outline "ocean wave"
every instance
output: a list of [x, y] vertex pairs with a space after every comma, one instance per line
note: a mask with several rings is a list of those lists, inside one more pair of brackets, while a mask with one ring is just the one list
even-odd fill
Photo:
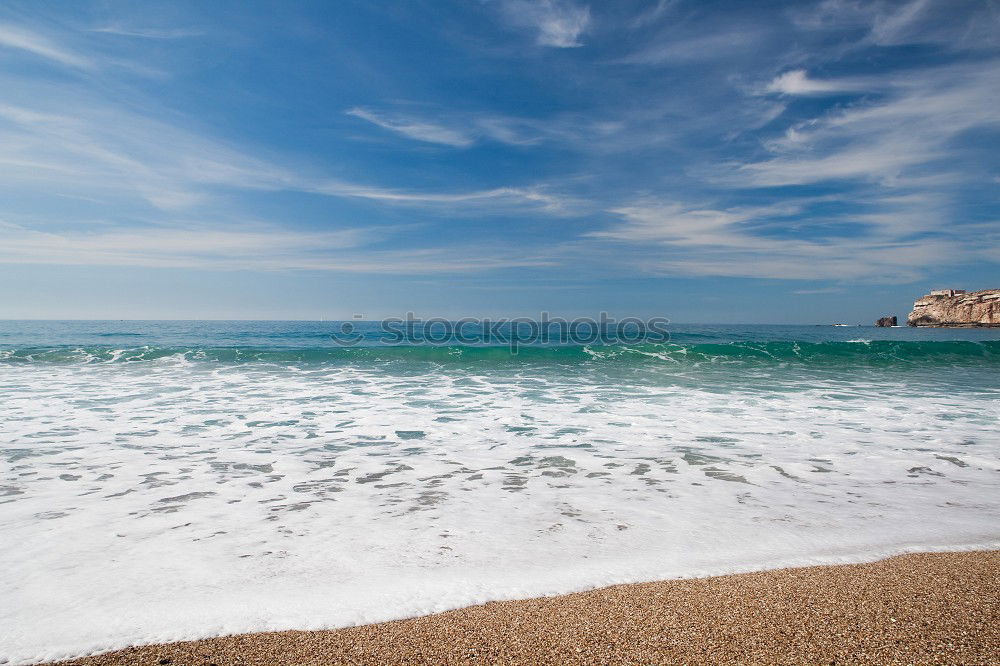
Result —
[[422, 362], [487, 364], [492, 363], [544, 363], [567, 364], [591, 363], [646, 364], [658, 363], [748, 365], [786, 364], [859, 366], [1000, 364], [1000, 341], [917, 341], [851, 340], [826, 342], [782, 341], [710, 343], [666, 343], [591, 345], [523, 346], [514, 351], [505, 346], [453, 345], [282, 347], [242, 346], [193, 347], [148, 345], [124, 348], [108, 345], [24, 347], [0, 349], [0, 364], [80, 364], [173, 362], [231, 364], [263, 363], [270, 364], [363, 364], [375, 362]]
[[148, 346], [18, 348], [0, 367], [4, 386], [1, 423], [0, 599], [0, 663], [39, 662], [127, 645], [253, 631], [334, 627], [384, 621], [493, 600], [564, 593], [599, 585], [865, 559], [902, 551], [997, 545], [1000, 504], [996, 426], [1000, 413], [996, 343], [857, 343], [749, 342], [708, 344], [683, 344], [524, 349], [440, 347], [281, 349], [272, 347]]

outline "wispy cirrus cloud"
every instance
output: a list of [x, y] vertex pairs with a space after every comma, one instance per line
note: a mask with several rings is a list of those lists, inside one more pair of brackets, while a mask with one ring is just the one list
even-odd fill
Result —
[[579, 210], [586, 204], [578, 199], [571, 196], [552, 192], [543, 187], [504, 187], [482, 190], [455, 192], [437, 192], [396, 190], [328, 180], [324, 181], [306, 182], [296, 185], [295, 189], [334, 196], [371, 200], [390, 204], [435, 206], [445, 208], [449, 207], [467, 211], [471, 208], [477, 208], [480, 213], [501, 212], [528, 208], [542, 211], [555, 215], [567, 215]]
[[623, 133], [629, 123], [650, 122], [642, 118], [590, 118], [575, 114], [562, 114], [547, 118], [526, 118], [487, 112], [431, 111], [423, 110], [421, 114], [411, 110], [385, 112], [362, 108], [352, 108], [346, 114], [357, 117], [409, 139], [457, 148], [468, 148], [485, 143], [494, 143], [520, 147], [542, 146], [546, 144], [557, 144], [577, 150], [591, 150], [601, 147], [607, 149], [613, 143], [627, 150], [629, 137]]
[[[955, 155], [952, 139], [966, 132], [1000, 127], [1000, 64], [996, 60], [992, 66], [972, 67], [963, 64], [909, 73], [907, 77], [885, 76], [876, 84], [882, 93], [879, 98], [845, 108], [833, 108], [816, 117], [789, 127], [782, 137], [766, 142], [772, 157], [739, 165], [720, 181], [758, 186], [796, 185], [830, 180], [861, 179], [888, 181], [918, 175], [920, 168]], [[839, 83], [833, 81], [819, 87], [838, 87]]]
[[609, 210], [625, 221], [606, 230], [589, 233], [590, 237], [603, 238], [638, 243], [650, 242], [681, 246], [690, 245], [739, 246], [747, 240], [740, 231], [740, 225], [753, 221], [780, 215], [792, 215], [800, 211], [800, 206], [788, 205], [757, 207], [736, 207], [725, 209], [691, 206], [669, 201], [646, 200]]
[[409, 139], [456, 148], [468, 148], [484, 142], [492, 142], [514, 146], [529, 146], [552, 140], [563, 140], [580, 138], [585, 132], [593, 139], [614, 130], [617, 125], [613, 121], [582, 123], [578, 119], [568, 118], [538, 119], [517, 117], [487, 112], [462, 112], [454, 110], [423, 110], [419, 113], [411, 110], [382, 111], [364, 107], [355, 107], [345, 111], [346, 115], [353, 116]]
[[[189, 209], [209, 202], [222, 189], [303, 192], [396, 205], [483, 212], [524, 210], [563, 215], [579, 205], [574, 198], [541, 186], [499, 187], [481, 190], [455, 191], [405, 190], [328, 178], [312, 169], [286, 165], [258, 157], [202, 133], [161, 119], [155, 112], [139, 113], [80, 93], [74, 88], [26, 87], [10, 79], [11, 90], [19, 89], [21, 99], [29, 106], [0, 103], [0, 175], [8, 185], [70, 196], [104, 197], [113, 200], [142, 200], [162, 211]], [[63, 110], [69, 102], [74, 110], [71, 115]]]
[[[998, 170], [988, 151], [1000, 121], [1000, 64], [989, 51], [995, 21], [982, 3], [911, 0], [896, 2], [829, 0], [758, 7], [664, 0], [641, 7], [562, 1], [491, 0], [442, 15], [455, 41], [443, 45], [433, 31], [414, 31], [410, 10], [368, 14], [353, 27], [397, 34], [441, 57], [406, 51], [404, 66], [379, 40], [358, 40], [348, 58], [320, 21], [288, 20], [273, 53], [259, 52], [271, 26], [242, 25], [239, 40], [219, 29], [220, 16], [178, 15], [178, 25], [207, 26], [197, 41], [193, 31], [160, 18], [89, 14], [75, 23], [38, 20], [0, 28], [0, 57], [24, 69], [0, 71], [0, 211], [23, 226], [0, 229], [0, 261], [243, 268], [422, 272], [467, 271], [518, 266], [593, 268], [597, 255], [616, 267], [659, 275], [902, 281], [957, 262], [998, 261], [996, 223], [985, 212]], [[321, 55], [330, 76], [276, 79], [266, 60], [275, 54], [308, 72]], [[125, 64], [164, 69], [155, 91]], [[48, 220], [38, 207], [66, 199]], [[238, 221], [258, 213], [263, 222], [244, 228]], [[85, 200], [88, 217], [65, 215]], [[510, 47], [512, 27], [528, 36]]]
[[[543, 185], [500, 186], [480, 189], [437, 191], [389, 187], [326, 177], [320, 170], [297, 165], [294, 157], [284, 160], [254, 155], [251, 147], [239, 146], [213, 136], [194, 121], [182, 125], [183, 118], [141, 95], [124, 104], [91, 92], [114, 74], [95, 70], [96, 57], [82, 55], [64, 46], [60, 40], [20, 26], [0, 24], [0, 47], [6, 46], [44, 57], [70, 71], [86, 69], [79, 80], [59, 79], [49, 82], [27, 80], [0, 71], [0, 87], [7, 92], [0, 100], [0, 174], [5, 184], [22, 192], [35, 190], [56, 195], [112, 201], [143, 201], [160, 211], [196, 210], [226, 190], [300, 192], [398, 206], [481, 213], [529, 211], [564, 216], [580, 202]], [[382, 114], [356, 106], [347, 113], [411, 138], [462, 148], [486, 136], [505, 142], [519, 142], [517, 120], [498, 117], [478, 117], [467, 130], [453, 130], [435, 123]], [[114, 23], [95, 32], [163, 39], [188, 36], [187, 29], [135, 30]]]
[[[142, 199], [160, 209], [182, 208], [203, 202], [211, 187], [272, 188], [290, 177], [264, 160], [255, 159], [213, 140], [156, 119], [76, 94], [69, 90], [36, 89], [33, 108], [10, 104], [0, 104], [0, 172], [7, 183], [49, 189], [53, 192]], [[74, 112], [70, 114], [59, 111], [71, 100]]]
[[53, 41], [48, 37], [23, 27], [6, 24], [0, 24], [0, 52], [4, 49], [12, 49], [22, 51], [58, 64], [86, 70], [94, 69], [96, 65], [93, 60]]
[[584, 5], [579, 5], [569, 0], [501, 0], [501, 10], [505, 18], [511, 25], [535, 32], [537, 45], [559, 48], [571, 48], [583, 46], [580, 36], [586, 32], [591, 22], [590, 8]]
[[88, 29], [90, 32], [145, 39], [162, 40], [185, 39], [204, 35], [204, 31], [192, 28], [154, 28], [132, 27], [116, 23]]
[[737, 26], [721, 29], [708, 29], [693, 35], [674, 29], [668, 29], [645, 45], [618, 59], [618, 63], [636, 65], [688, 65], [694, 62], [717, 61], [724, 61], [735, 56], [753, 52], [766, 38], [766, 32], [751, 26]]
[[910, 0], [901, 2], [854, 0], [823, 0], [816, 3], [802, 3], [795, 5], [789, 13], [796, 27], [809, 31], [862, 31], [860, 38], [847, 46], [847, 50], [857, 50], [870, 47], [928, 44], [940, 45], [950, 50], [976, 50], [993, 48], [1000, 18], [993, 3], [976, 0]]
[[474, 136], [466, 132], [430, 122], [396, 116], [392, 117], [361, 107], [355, 107], [345, 111], [347, 115], [365, 120], [382, 128], [415, 140], [425, 142], [461, 148], [467, 147], [473, 144], [476, 140]]
[[840, 287], [825, 287], [827, 288], [805, 289], [798, 289], [791, 292], [794, 295], [812, 295], [834, 293], [839, 293], [844, 291], [844, 288]]
[[[621, 217], [620, 222], [588, 236], [633, 246], [634, 265], [654, 274], [695, 275], [783, 279], [900, 282], [916, 279], [925, 263], [947, 257], [954, 261], [972, 261], [985, 258], [983, 247], [958, 228], [930, 238], [920, 235], [938, 224], [939, 212], [927, 199], [874, 199], [867, 210], [835, 215], [817, 214], [811, 205], [828, 199], [791, 201], [769, 206], [699, 207], [672, 201], [643, 200], [609, 211]], [[853, 227], [848, 233], [844, 225]]]
[[300, 270], [334, 272], [373, 272], [398, 274], [476, 272], [508, 268], [552, 265], [547, 259], [501, 248], [488, 254], [471, 247], [448, 248], [415, 248], [404, 250], [375, 250], [365, 248], [382, 230], [362, 227], [333, 231], [290, 230], [286, 228], [257, 224], [238, 229], [209, 226], [176, 225], [171, 227], [117, 228], [82, 231], [40, 231], [0, 221], [0, 263], [15, 264], [123, 266], [236, 270]]
[[40, 256], [46, 256], [44, 263], [57, 262], [75, 263], [71, 256], [78, 255], [88, 263], [114, 262], [127, 256], [139, 262], [144, 258], [157, 261], [184, 256], [223, 258], [240, 258], [284, 255], [309, 251], [346, 249], [366, 245], [378, 230], [361, 228], [332, 231], [297, 231], [264, 225], [244, 225], [239, 229], [179, 224], [174, 226], [131, 227], [69, 232], [38, 231], [18, 225], [6, 225], [0, 228], [3, 246], [0, 256], [9, 261], [17, 258], [38, 260]]
[[639, 13], [628, 22], [628, 28], [633, 30], [641, 28], [647, 25], [655, 23], [662, 19], [672, 8], [679, 4], [679, 0], [657, 0], [656, 4]]
[[[519, 248], [439, 247], [420, 242], [404, 248], [376, 249], [382, 242], [391, 246], [400, 229], [373, 221], [345, 228], [344, 215], [334, 215], [322, 229], [300, 224], [293, 218], [248, 223], [240, 221], [238, 209], [218, 219], [213, 211], [229, 209], [222, 203], [253, 193], [282, 192], [368, 202], [375, 208], [405, 207], [438, 216], [532, 213], [559, 216], [568, 215], [577, 201], [542, 185], [438, 190], [387, 187], [328, 177], [321, 168], [272, 152], [260, 157], [249, 144], [234, 145], [184, 115], [172, 112], [143, 95], [100, 96], [112, 72], [89, 66], [99, 59], [76, 55], [54, 38], [14, 28], [1, 34], [5, 45], [15, 44], [23, 58], [41, 55], [62, 69], [61, 75], [45, 82], [0, 73], [0, 191], [8, 203], [0, 213], [12, 216], [13, 200], [31, 198], [87, 202], [87, 210], [105, 210], [105, 215], [60, 216], [53, 220], [31, 203], [21, 206], [17, 224], [0, 224], [0, 263], [262, 270], [300, 270], [410, 274], [472, 272], [551, 264], [550, 260]], [[179, 38], [179, 34], [128, 34], [116, 27], [98, 34], [158, 39]], [[439, 133], [425, 138], [456, 140]], [[420, 222], [403, 225], [411, 234]]]
[[807, 96], [831, 94], [869, 90], [878, 85], [873, 82], [857, 78], [826, 79], [828, 80], [810, 78], [805, 70], [798, 69], [788, 71], [774, 78], [764, 90], [768, 93], [779, 93], [789, 95]]

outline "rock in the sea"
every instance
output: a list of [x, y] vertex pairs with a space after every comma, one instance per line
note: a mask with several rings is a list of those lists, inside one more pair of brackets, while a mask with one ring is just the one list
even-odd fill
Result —
[[876, 327], [892, 327], [897, 325], [897, 317], [893, 315], [894, 316], [888, 316], [882, 317], [877, 320], [875, 324]]
[[914, 310], [908, 315], [907, 324], [911, 326], [944, 327], [1000, 327], [1000, 289], [991, 289], [967, 293], [963, 290], [946, 289], [933, 291], [914, 302]]

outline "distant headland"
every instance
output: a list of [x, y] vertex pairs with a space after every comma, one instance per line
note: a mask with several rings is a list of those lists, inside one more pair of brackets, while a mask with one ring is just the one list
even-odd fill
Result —
[[972, 292], [954, 289], [935, 290], [915, 301], [913, 311], [907, 316], [907, 325], [917, 327], [1000, 327], [1000, 289], [990, 289]]

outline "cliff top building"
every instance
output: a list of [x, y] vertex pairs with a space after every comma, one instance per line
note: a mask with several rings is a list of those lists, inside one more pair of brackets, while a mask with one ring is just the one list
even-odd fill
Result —
[[935, 290], [915, 301], [913, 310], [907, 318], [907, 324], [911, 326], [954, 327], [1000, 327], [1000, 289], [990, 289], [972, 292], [955, 289]]

